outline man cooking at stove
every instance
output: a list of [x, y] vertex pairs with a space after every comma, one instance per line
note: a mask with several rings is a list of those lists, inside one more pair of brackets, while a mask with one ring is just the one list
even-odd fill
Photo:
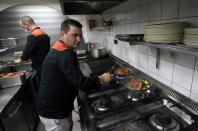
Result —
[[20, 26], [27, 32], [31, 32], [31, 34], [27, 36], [27, 41], [21, 57], [20, 59], [15, 60], [15, 63], [18, 64], [25, 62], [23, 61], [28, 61], [30, 58], [32, 61], [32, 67], [35, 71], [36, 69], [36, 73], [39, 83], [40, 83], [41, 76], [41, 72], [42, 66], [43, 61], [50, 49], [50, 38], [41, 28], [37, 26], [34, 20], [29, 16], [24, 16], [20, 18]]
[[112, 80], [112, 75], [108, 73], [105, 73], [99, 76], [95, 77], [85, 77], [81, 72], [78, 66], [77, 56], [73, 49], [75, 49], [79, 45], [82, 35], [82, 25], [78, 21], [71, 19], [67, 19], [62, 22], [61, 27], [60, 36], [60, 40], [55, 43], [46, 57], [43, 63], [42, 75], [39, 92], [39, 101], [38, 110], [40, 119], [45, 126], [46, 131], [72, 131], [73, 124], [72, 117], [73, 103], [79, 89], [91, 89], [98, 87], [105, 82], [108, 82]]

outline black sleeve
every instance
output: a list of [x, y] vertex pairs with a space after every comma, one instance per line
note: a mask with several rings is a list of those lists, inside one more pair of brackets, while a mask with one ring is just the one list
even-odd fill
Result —
[[31, 35], [30, 34], [27, 38], [27, 41], [24, 49], [21, 57], [22, 60], [27, 61], [29, 59], [30, 59], [31, 56], [33, 51], [34, 51], [37, 45], [37, 43], [35, 37]]
[[78, 64], [76, 54], [75, 56], [73, 52], [72, 54], [71, 51], [66, 51], [66, 53], [64, 52], [65, 54], [61, 57], [63, 58], [59, 59], [58, 64], [60, 68], [64, 73], [65, 76], [76, 88], [81, 89], [86, 89], [84, 90], [88, 89], [99, 88], [97, 87], [101, 84], [99, 84], [99, 80], [98, 77], [85, 77], [81, 72], [78, 66]]

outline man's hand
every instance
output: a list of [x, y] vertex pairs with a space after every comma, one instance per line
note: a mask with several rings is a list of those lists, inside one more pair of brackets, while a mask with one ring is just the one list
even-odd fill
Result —
[[113, 75], [108, 73], [103, 73], [103, 74], [99, 76], [99, 80], [101, 84], [103, 84], [107, 82], [109, 82], [113, 79]]
[[21, 59], [16, 59], [14, 62], [14, 63], [19, 64], [20, 64], [24, 61]]

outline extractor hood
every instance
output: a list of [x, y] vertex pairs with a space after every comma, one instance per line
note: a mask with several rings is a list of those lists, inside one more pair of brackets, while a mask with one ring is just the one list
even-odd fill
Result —
[[60, 2], [62, 13], [65, 15], [81, 15], [96, 14], [100, 14], [106, 10], [125, 1], [127, 0], [59, 0]]

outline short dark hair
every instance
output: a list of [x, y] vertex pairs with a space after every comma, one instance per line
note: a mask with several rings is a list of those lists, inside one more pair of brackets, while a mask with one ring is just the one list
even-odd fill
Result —
[[68, 19], [64, 20], [61, 24], [61, 31], [65, 32], [66, 33], [69, 31], [70, 27], [70, 25], [80, 28], [82, 28], [82, 24], [79, 22], [73, 19]]

